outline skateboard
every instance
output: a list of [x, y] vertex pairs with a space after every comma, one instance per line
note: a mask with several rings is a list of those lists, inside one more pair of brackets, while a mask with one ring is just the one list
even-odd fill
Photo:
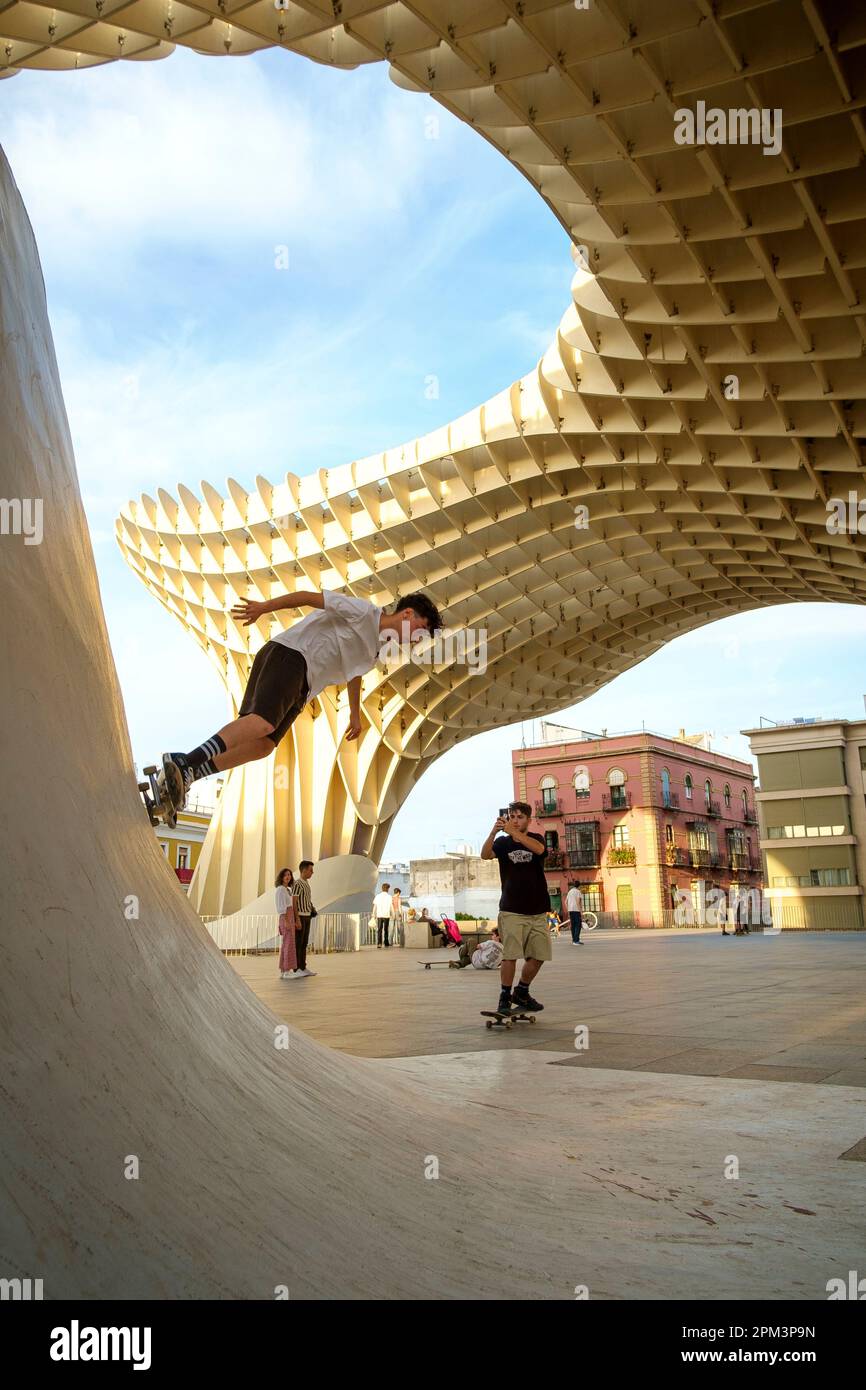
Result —
[[416, 962], [427, 970], [435, 966], [446, 966], [449, 968], [458, 968], [460, 963], [456, 960], [437, 960], [421, 961]]
[[156, 766], [151, 765], [142, 769], [148, 780], [138, 783], [151, 824], [155, 826], [163, 822], [170, 828], [176, 828], [177, 818], [175, 808], [168, 795], [164, 779], [158, 780], [159, 775]]
[[496, 1011], [481, 1011], [481, 1016], [486, 1017], [486, 1028], [490, 1029], [495, 1026], [504, 1026], [510, 1029], [515, 1021], [526, 1021], [534, 1025], [537, 1021], [534, 1013], [522, 1012], [518, 1011], [503, 1013]]

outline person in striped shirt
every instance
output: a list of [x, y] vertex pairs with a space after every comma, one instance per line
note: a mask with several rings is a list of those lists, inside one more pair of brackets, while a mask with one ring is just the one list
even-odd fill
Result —
[[309, 881], [314, 871], [313, 861], [301, 861], [298, 876], [292, 885], [292, 894], [297, 918], [300, 926], [296, 933], [297, 972], [299, 976], [313, 976], [317, 973], [307, 967], [306, 956], [312, 916], [316, 913], [312, 900]]

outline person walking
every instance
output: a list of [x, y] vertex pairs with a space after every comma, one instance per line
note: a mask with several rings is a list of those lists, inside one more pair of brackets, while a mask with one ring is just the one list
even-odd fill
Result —
[[391, 909], [390, 883], [383, 883], [380, 891], [375, 895], [373, 903], [373, 913], [376, 922], [377, 936], [377, 949], [381, 949], [383, 945], [383, 938], [385, 946], [389, 944], [389, 925]]
[[306, 957], [312, 917], [318, 914], [312, 903], [309, 881], [314, 871], [313, 861], [301, 861], [299, 868], [299, 878], [293, 882], [292, 891], [296, 912], [300, 925], [296, 935], [297, 959], [298, 976], [314, 977], [317, 973], [307, 967]]
[[580, 936], [582, 925], [582, 912], [583, 902], [579, 884], [575, 881], [571, 881], [566, 900], [566, 906], [571, 926], [572, 944], [581, 945]]
[[281, 941], [279, 960], [280, 979], [285, 980], [300, 978], [297, 967], [296, 934], [298, 924], [292, 895], [293, 875], [290, 867], [280, 870], [275, 882], [275, 903], [279, 921], [279, 930]]
[[[543, 836], [528, 831], [531, 808], [527, 802], [510, 802], [507, 816], [498, 816], [481, 850], [481, 859], [498, 859], [502, 892], [498, 921], [503, 948], [503, 957], [500, 969], [501, 991], [496, 1013], [540, 1012], [544, 1006], [530, 995], [529, 988], [544, 962], [552, 959], [552, 946], [547, 924], [550, 901], [544, 869], [547, 850]], [[512, 992], [517, 959], [524, 960], [520, 980]]]

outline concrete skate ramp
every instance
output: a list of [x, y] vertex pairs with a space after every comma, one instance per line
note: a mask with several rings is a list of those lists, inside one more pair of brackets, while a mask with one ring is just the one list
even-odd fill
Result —
[[[79, 490], [35, 241], [7, 161], [0, 151], [0, 419], [3, 498], [42, 500], [44, 539], [29, 546], [22, 535], [0, 536], [2, 667], [2, 962], [0, 994], [2, 1124], [0, 1128], [0, 1277], [43, 1278], [45, 1298], [271, 1297], [283, 1285], [293, 1297], [417, 1297], [519, 1294], [547, 1281], [553, 1253], [540, 1236], [518, 1275], [490, 1268], [489, 1251], [508, 1239], [497, 1204], [485, 1197], [484, 1142], [444, 1064], [425, 1087], [382, 1063], [346, 1057], [292, 1031], [287, 1051], [275, 1046], [280, 1026], [223, 959], [180, 891], [142, 810]], [[444, 1181], [425, 1180], [425, 1156], [445, 1162]], [[467, 1200], [477, 1209], [471, 1225], [458, 1215]]]
[[[684, 1297], [701, 1288], [726, 1297], [826, 1297], [824, 1281], [850, 1243], [853, 1215], [863, 1204], [854, 1162], [827, 1184], [828, 1165], [863, 1133], [860, 1092], [846, 1086], [786, 1086], [783, 1106], [772, 1084], [550, 1067], [556, 1053], [492, 1052], [387, 1062], [348, 1057], [293, 1031], [280, 1051], [277, 1021], [228, 967], [179, 889], [142, 811], [75, 472], [34, 237], [5, 159], [0, 151], [0, 496], [43, 501], [44, 540], [31, 546], [19, 535], [0, 536], [2, 928], [0, 979], [0, 1278], [42, 1278], [45, 1298], [273, 1298], [281, 1287], [297, 1298], [573, 1298], [575, 1285], [591, 1283], [593, 1298]], [[700, 1208], [719, 1198], [721, 1160], [734, 1130], [753, 1163], [752, 1188], [708, 1235]], [[824, 1217], [805, 1228], [778, 1153], [796, 1154], [796, 1194]]]
[[[276, 1285], [287, 1285], [291, 1296], [429, 1296], [475, 1289], [477, 1280], [456, 1256], [449, 1205], [424, 1178], [423, 1097], [379, 1067], [333, 1053], [294, 1032], [287, 1052], [275, 1047], [275, 1020], [226, 964], [180, 892], [142, 811], [77, 480], [35, 240], [7, 161], [0, 151], [0, 418], [3, 498], [43, 500], [44, 540], [30, 546], [13, 534], [0, 537], [2, 708], [3, 967], [0, 971], [0, 1025], [3, 1039], [0, 1276], [43, 1277], [45, 1297], [273, 1297]], [[130, 1155], [139, 1158], [140, 1177], [123, 1176]]]

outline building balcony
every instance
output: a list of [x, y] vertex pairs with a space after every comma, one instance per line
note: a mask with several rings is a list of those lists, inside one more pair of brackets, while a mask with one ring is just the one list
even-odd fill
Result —
[[705, 803], [705, 813], [707, 817], [718, 818], [721, 816], [721, 809], [720, 804], [717, 800], [708, 799]]
[[599, 863], [599, 854], [597, 849], [581, 849], [567, 851], [568, 867], [573, 868], [588, 868], [597, 867]]
[[564, 852], [559, 849], [549, 849], [546, 856], [545, 865], [545, 869], [557, 869], [565, 867], [566, 859]]
[[666, 845], [666, 862], [669, 867], [689, 867], [689, 853], [687, 849], [670, 844]]
[[718, 853], [707, 849], [690, 847], [689, 852], [689, 860], [691, 867], [698, 868], [714, 868], [718, 867], [720, 861]]
[[190, 868], [177, 868], [175, 872], [181, 884], [188, 886], [192, 879], [194, 870]]
[[680, 810], [680, 801], [679, 794], [675, 793], [671, 793], [667, 796], [662, 795], [661, 808], [667, 810]]
[[535, 805], [535, 814], [536, 818], [548, 816], [557, 816], [562, 814], [561, 802], [558, 797], [542, 800], [536, 800]]
[[746, 806], [743, 811], [742, 818], [746, 824], [758, 825], [758, 815], [755, 807], [750, 806]]
[[604, 793], [602, 799], [602, 808], [605, 813], [614, 813], [632, 809], [632, 797], [630, 792], [619, 791]]
[[636, 865], [636, 851], [634, 846], [622, 846], [618, 847], [612, 847], [608, 850], [607, 859], [607, 867], [627, 867]]

